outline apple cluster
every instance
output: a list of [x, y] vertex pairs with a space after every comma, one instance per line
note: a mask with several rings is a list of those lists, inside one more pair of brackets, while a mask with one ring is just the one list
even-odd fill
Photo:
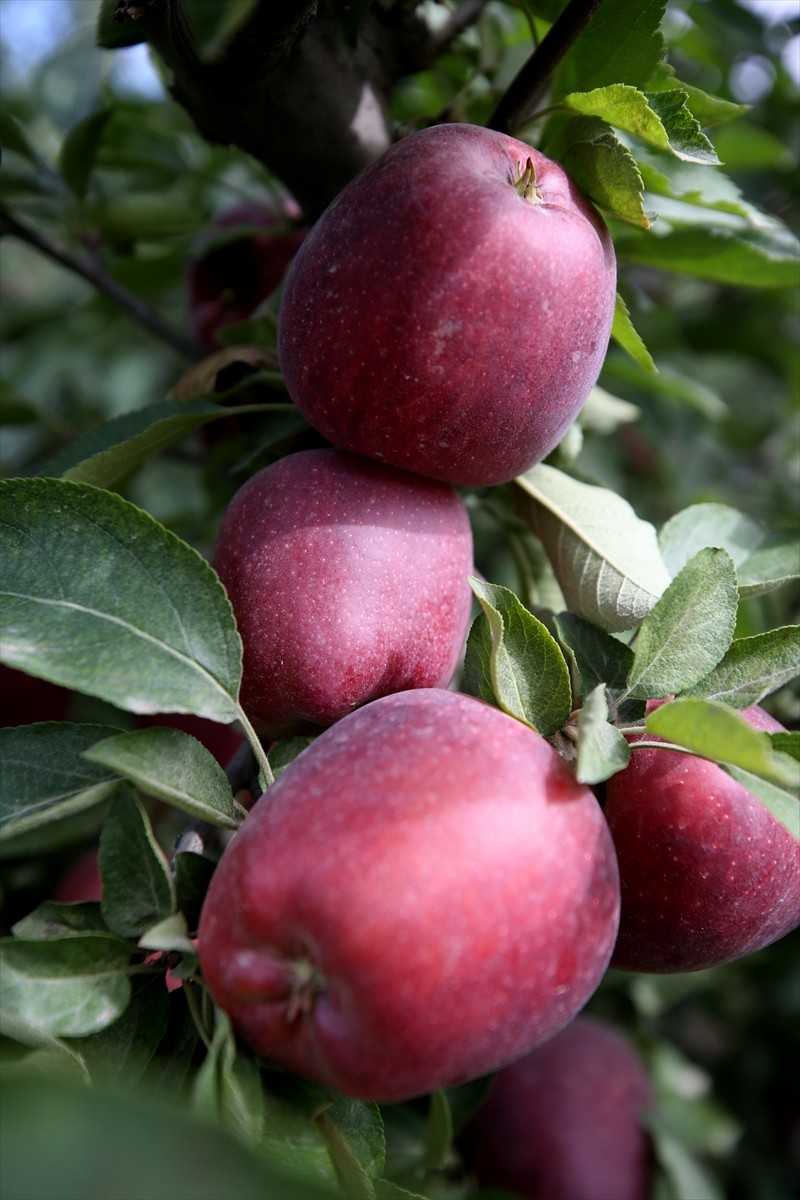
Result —
[[[591, 1093], [607, 1120], [593, 1136], [624, 1147], [603, 1196], [645, 1196], [646, 1144], [636, 1114], [651, 1101], [645, 1078], [608, 1031], [575, 1020], [611, 964], [637, 971], [693, 970], [729, 960], [773, 941], [799, 921], [793, 840], [753, 797], [714, 765], [659, 749], [637, 750], [629, 767], [610, 782], [606, 810], [544, 737], [480, 700], [450, 690], [469, 621], [472, 541], [467, 509], [455, 488], [507, 481], [548, 454], [577, 413], [597, 377], [609, 339], [615, 292], [615, 253], [603, 222], [559, 166], [513, 138], [467, 125], [447, 125], [411, 135], [356, 177], [305, 237], [288, 273], [281, 310], [279, 352], [287, 389], [308, 419], [335, 446], [291, 454], [257, 473], [235, 496], [219, 530], [214, 563], [231, 599], [244, 646], [242, 705], [262, 737], [319, 733], [255, 806], [220, 860], [202, 911], [198, 951], [206, 985], [255, 1054], [352, 1096], [394, 1103], [501, 1070], [492, 1101], [474, 1125], [475, 1170], [490, 1184], [537, 1195], [572, 1196], [570, 1188], [509, 1162], [496, 1172], [491, 1148], [506, 1105], [533, 1113], [546, 1141], [559, 1102], [570, 1113]], [[551, 1083], [564, 1062], [579, 1082]], [[751, 709], [747, 718], [762, 729], [765, 715]]]

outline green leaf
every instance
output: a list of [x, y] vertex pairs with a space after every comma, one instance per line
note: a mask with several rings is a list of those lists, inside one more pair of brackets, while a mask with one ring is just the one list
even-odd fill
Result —
[[708, 547], [716, 547], [727, 550], [737, 569], [763, 541], [765, 531], [759, 524], [730, 506], [717, 503], [694, 504], [676, 514], [665, 523], [659, 535], [660, 551], [673, 578], [699, 550]]
[[423, 1163], [426, 1170], [440, 1170], [446, 1165], [453, 1138], [453, 1123], [448, 1098], [446, 1092], [439, 1090], [430, 1095], [425, 1132], [425, 1139]]
[[774, 750], [788, 755], [798, 761], [800, 761], [800, 731], [776, 731], [769, 734], [770, 741]]
[[40, 158], [31, 143], [26, 130], [18, 119], [4, 108], [0, 112], [0, 147], [14, 152], [25, 158], [35, 166], [40, 166]]
[[348, 1200], [376, 1200], [376, 1192], [374, 1183], [354, 1152], [347, 1138], [335, 1122], [324, 1111], [315, 1116], [315, 1123], [327, 1149], [339, 1180]]
[[800, 843], [800, 812], [798, 808], [797, 789], [789, 791], [772, 783], [761, 776], [729, 763], [721, 763], [722, 768], [733, 778], [743, 786], [764, 805], [775, 819]]
[[653, 92], [662, 92], [676, 89], [685, 94], [687, 106], [701, 126], [709, 127], [738, 118], [750, 110], [748, 105], [736, 103], [705, 92], [701, 89], [677, 79], [673, 67], [665, 62], [659, 62], [654, 73], [647, 82], [647, 90]]
[[571, 708], [571, 688], [567, 664], [559, 647], [544, 625], [527, 610], [509, 589], [470, 578], [470, 584], [487, 620], [491, 637], [491, 646], [487, 668], [495, 701], [503, 711], [528, 725], [546, 737], [560, 729], [569, 715]]
[[138, 940], [138, 944], [141, 948], [156, 951], [174, 951], [182, 954], [194, 956], [195, 948], [188, 934], [188, 928], [186, 920], [182, 913], [176, 912], [161, 920], [144, 932]]
[[577, 90], [590, 90], [612, 84], [620, 83], [642, 86], [647, 84], [665, 54], [666, 46], [660, 28], [666, 6], [666, 0], [638, 0], [633, 7], [629, 0], [604, 0], [587, 27], [577, 39], [557, 75], [554, 99]]
[[189, 931], [197, 930], [202, 904], [216, 864], [204, 855], [190, 851], [183, 851], [174, 855], [173, 863], [175, 875], [175, 883], [178, 911], [184, 915]]
[[87, 432], [46, 464], [39, 474], [108, 488], [165, 448], [190, 432], [212, 422], [253, 412], [269, 411], [287, 406], [258, 405], [224, 406], [207, 399], [197, 398], [186, 401], [162, 402], [117, 417]]
[[146, 40], [146, 34], [141, 22], [128, 17], [118, 20], [115, 15], [117, 10], [118, 0], [101, 0], [98, 13], [96, 41], [98, 46], [103, 49], [119, 49], [142, 43]]
[[82, 753], [96, 742], [116, 732], [111, 726], [44, 722], [29, 726], [8, 727], [0, 730], [0, 841], [37, 828], [95, 806], [110, 796], [119, 783], [116, 773], [106, 767], [86, 762]]
[[660, 706], [648, 715], [646, 725], [648, 731], [686, 748], [698, 756], [747, 771], [780, 787], [800, 787], [800, 765], [789, 757], [774, 751], [770, 738], [766, 733], [755, 729], [736, 711], [719, 702], [692, 698], [680, 698]]
[[587, 695], [578, 716], [577, 768], [576, 773], [579, 782], [590, 785], [602, 782], [629, 764], [630, 756], [630, 746], [621, 732], [608, 721], [609, 713], [605, 686], [601, 683]]
[[3, 563], [2, 660], [40, 677], [97, 696], [136, 713], [189, 712], [228, 724], [239, 715], [236, 701], [241, 671], [241, 645], [225, 590], [207, 563], [191, 548], [141, 510], [117, 496], [89, 486], [50, 479], [25, 479], [0, 482], [3, 511], [0, 540]]
[[706, 676], [690, 688], [684, 690], [684, 695], [720, 700], [735, 708], [744, 708], [758, 703], [761, 699], [800, 674], [800, 626], [786, 626], [750, 637], [735, 640], [719, 664]]
[[93, 1033], [108, 1026], [124, 1011], [130, 996], [130, 983], [125, 973], [130, 953], [126, 942], [109, 934], [89, 932], [47, 940], [3, 939], [0, 945], [0, 1031], [27, 1044], [36, 1044], [38, 1034], [60, 1037], [75, 1037]]
[[173, 882], [165, 859], [154, 838], [148, 817], [142, 805], [126, 787], [116, 796], [100, 837], [99, 865], [103, 889], [101, 907], [103, 916], [109, 928], [122, 936], [136, 937], [174, 912], [176, 902]]
[[211, 753], [194, 737], [177, 729], [164, 727], [154, 727], [116, 734], [94, 744], [84, 755], [92, 762], [104, 765], [118, 775], [128, 779], [143, 791], [172, 805], [195, 817], [226, 828], [237, 829], [241, 819], [225, 772]]
[[743, 225], [741, 230], [710, 228], [706, 219], [702, 228], [680, 228], [646, 237], [626, 237], [616, 240], [616, 251], [621, 260], [744, 287], [795, 287], [800, 264], [797, 243], [787, 229], [779, 233], [775, 228], [756, 230]]
[[74, 1040], [71, 1045], [80, 1055], [87, 1068], [93, 1084], [117, 1083], [128, 1089], [143, 1076], [166, 1032], [169, 1011], [168, 994], [162, 977], [141, 977], [133, 981], [131, 998], [123, 1013], [110, 1025], [93, 1035]]
[[221, 1009], [215, 1009], [214, 1033], [210, 1049], [196, 1077], [193, 1094], [194, 1107], [216, 1123], [236, 1133], [257, 1146], [264, 1133], [265, 1112], [262, 1096], [262, 1087], [257, 1066], [252, 1058], [238, 1051], [229, 1018]]
[[648, 372], [657, 372], [658, 368], [638, 332], [633, 325], [629, 311], [622, 296], [617, 292], [611, 336], [632, 359]]
[[[386, 1143], [383, 1121], [379, 1107], [372, 1102], [357, 1100], [332, 1092], [332, 1102], [326, 1105], [322, 1113], [337, 1129], [341, 1138], [346, 1142], [350, 1154], [370, 1181], [377, 1180], [383, 1173], [386, 1157]], [[326, 1136], [325, 1140], [330, 1154], [332, 1145]], [[314, 1121], [318, 1122], [319, 1113]]]
[[528, 497], [519, 511], [543, 543], [570, 610], [611, 633], [631, 629], [651, 610], [670, 580], [660, 555], [653, 526], [637, 517], [629, 503], [609, 490], [578, 481], [542, 463], [514, 481]]
[[304, 750], [316, 739], [310, 736], [290, 736], [278, 740], [271, 746], [268, 757], [273, 774], [276, 779], [294, 760]]
[[486, 615], [482, 610], [472, 623], [467, 639], [462, 677], [462, 690], [492, 705], [496, 703], [490, 670], [492, 646], [492, 634]]
[[633, 662], [628, 680], [629, 692], [639, 699], [662, 698], [690, 687], [709, 673], [721, 660], [731, 644], [737, 616], [738, 598], [735, 569], [729, 553], [721, 549], [707, 548], [697, 552], [681, 570], [641, 626], [636, 637]]
[[647, 94], [629, 85], [618, 83], [590, 91], [571, 93], [565, 97], [563, 103], [571, 110], [581, 115], [599, 117], [613, 126], [633, 135], [659, 150], [668, 152], [683, 160], [707, 164], [718, 164], [718, 159], [713, 146], [702, 132], [698, 123], [686, 105], [686, 94], [678, 90]]
[[642, 229], [649, 229], [650, 222], [643, 206], [643, 180], [634, 157], [608, 124], [598, 118], [574, 116], [554, 122], [545, 151], [560, 162], [581, 189], [595, 204], [617, 217]]
[[580, 695], [583, 700], [602, 682], [612, 691], [625, 691], [628, 674], [633, 661], [633, 653], [630, 647], [578, 615], [566, 611], [556, 615], [554, 619], [559, 637], [570, 652], [575, 663], [580, 685]]
[[[578, 420], [583, 429], [594, 433], [607, 434], [615, 432], [619, 427], [638, 420], [641, 415], [641, 410], [638, 406], [609, 393], [605, 389], [595, 386], [590, 392], [579, 415]], [[617, 302], [625, 305], [618, 295]]]
[[723, 1194], [716, 1181], [681, 1140], [670, 1131], [666, 1123], [655, 1112], [646, 1112], [642, 1118], [651, 1136], [657, 1162], [668, 1182], [670, 1200], [724, 1200]]
[[105, 108], [91, 114], [79, 121], [69, 132], [62, 143], [59, 159], [59, 168], [64, 179], [71, 191], [82, 200], [85, 194], [107, 123], [113, 112], [113, 108]]
[[795, 534], [766, 536], [764, 542], [754, 550], [737, 568], [740, 595], [743, 600], [766, 594], [800, 578], [800, 542]]
[[102, 917], [99, 901], [74, 902], [70, 903], [48, 900], [39, 905], [35, 910], [13, 925], [12, 932], [16, 938], [31, 940], [43, 940], [86, 932], [109, 932]]

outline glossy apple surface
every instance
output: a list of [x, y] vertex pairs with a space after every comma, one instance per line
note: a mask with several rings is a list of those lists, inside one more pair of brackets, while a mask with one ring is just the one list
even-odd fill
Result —
[[[449, 123], [409, 135], [356, 177], [322, 215], [297, 254], [286, 281], [280, 316], [279, 356], [287, 388], [304, 415], [326, 438], [348, 449], [424, 475], [463, 485], [488, 485], [509, 480], [545, 457], [572, 423], [597, 378], [606, 352], [614, 310], [616, 267], [612, 242], [601, 218], [558, 165], [514, 138], [476, 126]], [[519, 182], [531, 163], [536, 182]]]
[[591, 1017], [579, 1017], [548, 1042], [498, 1073], [489, 1096], [461, 1137], [463, 1155], [481, 1186], [497, 1188], [533, 1200], [650, 1200], [652, 1168], [649, 1140], [641, 1120], [641, 1114], [655, 1103], [644, 1064], [627, 1039], [607, 1024]]
[[264, 733], [276, 735], [308, 725], [327, 726], [360, 705], [385, 694], [415, 687], [446, 686], [452, 678], [465, 638], [471, 600], [468, 577], [472, 569], [472, 536], [464, 503], [450, 487], [331, 449], [306, 451], [282, 458], [253, 477], [233, 498], [219, 531], [213, 563], [228, 591], [244, 646], [243, 707]]
[[[222, 345], [218, 336], [220, 330], [230, 324], [245, 320], [279, 285], [288, 266], [306, 234], [306, 228], [297, 224], [299, 210], [293, 202], [270, 202], [263, 205], [249, 203], [235, 206], [219, 215], [204, 240], [206, 244], [189, 262], [187, 277], [187, 299], [192, 330], [198, 341], [209, 349], [217, 349]], [[231, 236], [221, 236], [224, 231], [231, 231]]]
[[[622, 900], [621, 924], [612, 964], [623, 969], [654, 973], [690, 971], [718, 965], [755, 951], [780, 938], [800, 923], [800, 848], [791, 835], [748, 790], [712, 762], [670, 750], [646, 749], [633, 751], [630, 765], [607, 782], [605, 813], [619, 858]], [[783, 727], [760, 708], [753, 707], [741, 713], [755, 728], [773, 732]]]
[[596, 801], [544, 739], [517, 721], [475, 699], [439, 688], [400, 693], [375, 701], [337, 723], [297, 758], [256, 805], [226, 850], [211, 881], [200, 921], [199, 948], [203, 976], [213, 996], [256, 1054], [350, 1095], [386, 1102], [401, 1100], [476, 1077], [508, 1063], [566, 1025], [597, 987], [611, 953], [618, 920], [618, 874], [608, 830]]

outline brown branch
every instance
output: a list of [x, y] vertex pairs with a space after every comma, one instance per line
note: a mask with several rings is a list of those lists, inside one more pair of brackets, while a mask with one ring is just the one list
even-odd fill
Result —
[[147, 330], [182, 355], [193, 360], [203, 358], [207, 352], [197, 343], [114, 280], [100, 267], [86, 258], [82, 258], [53, 242], [45, 235], [19, 220], [0, 204], [0, 235], [9, 235], [17, 238], [85, 280], [125, 311]]
[[535, 110], [537, 104], [549, 85], [553, 73], [556, 67], [601, 6], [604, 0], [571, 0], [511, 83], [495, 109], [488, 123], [489, 127], [502, 132], [509, 132], [522, 125]]

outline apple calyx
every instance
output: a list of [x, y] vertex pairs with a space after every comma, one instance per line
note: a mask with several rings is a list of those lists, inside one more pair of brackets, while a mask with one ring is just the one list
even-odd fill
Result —
[[541, 203], [543, 199], [542, 194], [537, 184], [534, 164], [532, 159], [528, 158], [526, 166], [517, 180], [513, 182], [514, 188], [523, 199], [531, 203]]
[[300, 1017], [310, 1016], [317, 995], [326, 990], [326, 979], [320, 970], [308, 959], [301, 959], [291, 964], [291, 981], [287, 997], [286, 1016], [287, 1023], [291, 1024]]

